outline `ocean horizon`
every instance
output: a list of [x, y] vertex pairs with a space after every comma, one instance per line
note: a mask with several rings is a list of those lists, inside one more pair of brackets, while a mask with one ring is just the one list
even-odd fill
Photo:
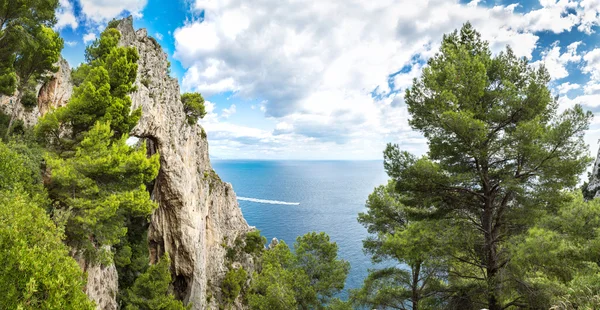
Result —
[[368, 235], [367, 230], [357, 222], [358, 213], [366, 211], [365, 201], [376, 186], [386, 183], [388, 178], [383, 170], [383, 160], [243, 160], [221, 159], [213, 161], [213, 167], [223, 181], [231, 183], [238, 198], [240, 207], [249, 225], [256, 227], [269, 242], [274, 238], [285, 241], [292, 249], [297, 237], [312, 231], [325, 232], [338, 244], [338, 256], [350, 262], [351, 269], [340, 297], [344, 299], [348, 297], [348, 290], [361, 287], [369, 269], [374, 267], [369, 256], [363, 253], [362, 242]]

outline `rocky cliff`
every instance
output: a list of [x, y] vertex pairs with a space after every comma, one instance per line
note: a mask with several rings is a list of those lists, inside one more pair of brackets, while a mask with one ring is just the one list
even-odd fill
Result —
[[145, 29], [134, 31], [131, 17], [120, 22], [117, 28], [122, 34], [120, 45], [136, 47], [140, 56], [138, 67], [137, 91], [131, 95], [134, 109], [141, 107], [143, 115], [131, 135], [148, 140], [149, 153], [159, 152], [161, 160], [160, 171], [151, 195], [160, 206], [152, 215], [149, 233], [151, 261], [155, 261], [166, 251], [171, 257], [175, 292], [182, 300], [193, 303], [193, 309], [215, 309], [221, 297], [219, 284], [227, 271], [225, 262], [226, 246], [232, 246], [235, 239], [251, 229], [243, 217], [231, 185], [223, 182], [212, 169], [209, 158], [206, 134], [200, 125], [188, 126], [180, 98], [180, 90], [176, 79], [169, 76], [169, 63], [166, 55], [156, 40], [148, 36]]
[[599, 149], [589, 181], [587, 188], [587, 192], [588, 192], [590, 197], [588, 197], [589, 199], [594, 198], [600, 197], [600, 149]]
[[58, 71], [50, 77], [47, 82], [37, 85], [36, 90], [38, 93], [38, 105], [30, 109], [25, 109], [21, 104], [17, 104], [18, 96], [18, 91], [12, 96], [0, 96], [0, 112], [12, 116], [23, 121], [25, 126], [32, 126], [36, 124], [39, 117], [52, 109], [65, 105], [68, 101], [72, 94], [73, 86], [71, 79], [71, 70], [67, 61], [61, 58], [57, 63]]
[[[172, 261], [173, 287], [177, 297], [193, 305], [191, 309], [218, 309], [222, 298], [220, 284], [228, 269], [227, 265], [242, 266], [252, 271], [252, 257], [243, 255], [237, 262], [226, 261], [226, 249], [234, 246], [235, 240], [251, 230], [243, 217], [231, 185], [221, 181], [211, 166], [208, 154], [208, 144], [206, 134], [201, 125], [188, 125], [180, 98], [180, 90], [177, 80], [169, 76], [169, 63], [166, 55], [156, 40], [148, 36], [145, 29], [134, 30], [131, 16], [121, 21], [117, 28], [122, 34], [120, 45], [136, 47], [140, 57], [138, 62], [137, 89], [132, 95], [133, 109], [142, 108], [142, 117], [130, 135], [146, 140], [149, 154], [160, 153], [161, 168], [152, 190], [152, 198], [159, 203], [159, 208], [153, 213], [148, 235], [151, 263], [155, 263], [164, 252], [168, 252]], [[66, 104], [72, 94], [73, 88], [68, 63], [61, 59], [59, 71], [47, 82], [38, 86], [38, 106], [28, 111], [16, 103], [17, 94], [12, 97], [0, 96], [0, 110], [9, 115], [14, 114], [28, 126], [34, 125], [39, 117], [54, 108]], [[88, 275], [86, 294], [97, 303], [98, 309], [117, 310], [118, 275], [114, 266], [101, 266], [90, 264], [75, 255], [80, 266]], [[233, 308], [244, 308], [238, 299]]]

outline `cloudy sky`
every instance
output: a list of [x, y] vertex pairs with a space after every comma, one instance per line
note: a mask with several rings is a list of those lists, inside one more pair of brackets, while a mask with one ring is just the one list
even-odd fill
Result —
[[[561, 109], [577, 103], [600, 115], [600, 0], [536, 0], [532, 1], [492, 0], [327, 0], [60, 0], [57, 28], [65, 40], [64, 56], [73, 67], [82, 62], [84, 47], [95, 39], [110, 19], [133, 14], [135, 28], [144, 28], [162, 44], [172, 63], [173, 75], [179, 79], [183, 91], [200, 91], [207, 100], [208, 115], [201, 122], [208, 134], [212, 156], [219, 158], [298, 159], [380, 159], [386, 142], [399, 143], [404, 149], [420, 154], [426, 152], [426, 142], [420, 134], [411, 130], [407, 121], [409, 117], [403, 98], [404, 91], [419, 74], [425, 62], [438, 48], [442, 36], [470, 20], [497, 53], [509, 44], [518, 55], [528, 57], [534, 65], [545, 63], [552, 76], [551, 88], [560, 98]], [[600, 134], [600, 117], [596, 117], [586, 136], [592, 154], [596, 155]]]

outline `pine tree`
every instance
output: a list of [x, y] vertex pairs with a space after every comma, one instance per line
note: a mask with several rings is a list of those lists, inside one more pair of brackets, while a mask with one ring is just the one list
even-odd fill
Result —
[[428, 140], [429, 151], [427, 155], [414, 161], [386, 159], [396, 184], [396, 191], [401, 194], [401, 203], [417, 210], [430, 220], [451, 220], [451, 227], [459, 228], [461, 239], [447, 240], [457, 252], [449, 253], [452, 259], [448, 267], [448, 281], [452, 286], [454, 297], [449, 303], [462, 303], [461, 309], [484, 306], [491, 310], [497, 310], [520, 304], [523, 297], [512, 289], [520, 279], [506, 269], [511, 258], [507, 245], [511, 238], [527, 230], [544, 211], [554, 209], [570, 198], [565, 190], [576, 187], [579, 176], [590, 162], [583, 136], [592, 116], [578, 105], [557, 114], [557, 102], [546, 85], [551, 80], [544, 66], [537, 68], [530, 67], [527, 60], [516, 57], [510, 48], [493, 57], [487, 44], [469, 23], [460, 30], [444, 36], [439, 53], [429, 60], [421, 75], [406, 92], [405, 98], [411, 118], [410, 125]]

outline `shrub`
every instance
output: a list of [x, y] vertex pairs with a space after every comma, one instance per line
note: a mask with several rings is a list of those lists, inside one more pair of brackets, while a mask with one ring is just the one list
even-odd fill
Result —
[[241, 267], [237, 269], [230, 269], [227, 273], [222, 283], [221, 288], [223, 295], [224, 301], [228, 304], [233, 303], [242, 290], [247, 278], [247, 272]]

